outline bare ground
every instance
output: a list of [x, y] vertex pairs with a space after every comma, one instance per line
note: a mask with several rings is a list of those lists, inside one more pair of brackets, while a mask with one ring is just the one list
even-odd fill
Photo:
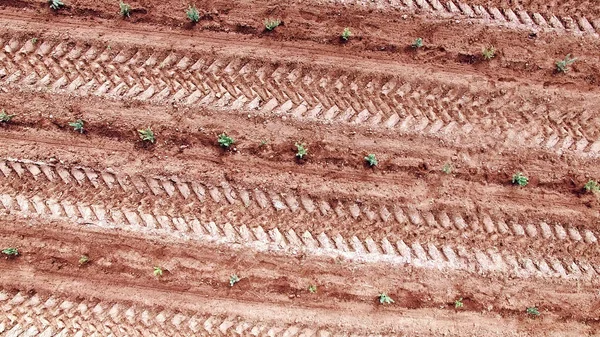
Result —
[[[0, 4], [0, 108], [16, 117], [0, 126], [0, 197], [1, 247], [19, 247], [20, 256], [2, 260], [0, 332], [12, 335], [192, 335], [261, 335], [560, 336], [593, 336], [598, 328], [598, 199], [582, 185], [599, 176], [598, 61], [593, 9], [585, 13], [591, 30], [579, 19], [577, 29], [526, 23], [466, 15], [479, 4], [494, 16], [494, 6], [558, 16], [567, 25], [566, 15], [581, 18], [580, 8], [568, 3], [535, 3], [470, 2], [457, 13], [431, 2], [376, 4], [347, 6], [342, 17], [339, 5], [253, 2], [203, 3], [199, 25], [184, 24], [183, 3], [133, 3], [133, 17], [121, 21], [112, 2], [75, 1], [56, 13], [27, 0]], [[579, 58], [567, 74], [554, 73], [554, 63], [569, 52]], [[280, 17], [285, 23], [270, 34], [261, 30], [263, 17]], [[155, 144], [141, 142], [136, 130], [150, 126], [158, 137]], [[237, 141], [231, 150], [220, 148], [215, 139], [225, 131]], [[523, 172], [531, 179], [525, 188], [511, 185], [514, 172]], [[482, 46], [495, 45], [498, 55], [489, 62], [481, 59]], [[306, 144], [309, 152], [304, 160], [293, 158], [297, 142]], [[356, 35], [343, 44], [337, 35], [348, 25]], [[86, 132], [76, 133], [67, 123], [83, 118]], [[369, 153], [377, 154], [378, 166], [369, 168], [362, 159]], [[381, 306], [376, 296], [386, 291], [396, 302]], [[417, 36], [425, 38], [426, 47], [416, 50], [409, 46]], [[242, 280], [230, 288], [228, 278], [236, 272]], [[82, 267], [76, 261], [85, 253], [92, 261]], [[162, 277], [152, 276], [154, 265], [166, 269]], [[541, 316], [526, 315], [525, 308], [538, 307]], [[317, 294], [309, 293], [308, 285], [317, 285]], [[454, 308], [459, 297], [465, 306]]]

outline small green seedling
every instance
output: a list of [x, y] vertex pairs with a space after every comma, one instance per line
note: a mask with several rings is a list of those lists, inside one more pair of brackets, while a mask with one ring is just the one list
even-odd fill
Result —
[[268, 140], [261, 140], [260, 145], [259, 143], [259, 147], [265, 146], [268, 142]]
[[226, 133], [222, 133], [222, 134], [218, 136], [218, 144], [223, 147], [226, 148], [228, 148], [235, 143], [235, 140], [227, 135]]
[[420, 37], [416, 39], [411, 46], [416, 49], [421, 48], [423, 45], [423, 38], [420, 38]]
[[0, 122], [5, 123], [7, 123], [11, 121], [11, 119], [15, 117], [17, 115], [10, 115], [6, 114], [5, 110], [4, 109], [0, 111]]
[[600, 186], [597, 181], [593, 180], [590, 180], [584, 185], [584, 189], [588, 192], [590, 192], [595, 193], [600, 192]]
[[163, 271], [162, 267], [158, 266], [155, 266], [154, 269], [153, 274], [157, 277], [161, 277], [163, 275]]
[[64, 3], [60, 0], [48, 0], [49, 5], [52, 10], [57, 10], [64, 6]]
[[295, 143], [295, 145], [297, 149], [296, 157], [300, 159], [303, 159], [306, 154], [307, 156], [307, 149], [305, 144], [297, 143]]
[[462, 303], [463, 298], [462, 297], [458, 299], [454, 302], [455, 308], [460, 308], [464, 307], [463, 301]]
[[38, 39], [34, 37], [34, 38], [31, 39], [31, 43], [35, 45], [37, 43]]
[[308, 287], [308, 291], [313, 294], [317, 292], [317, 286], [315, 285], [311, 285]]
[[526, 186], [528, 183], [529, 179], [520, 172], [518, 172], [514, 174], [512, 178], [512, 182], [513, 184], [517, 184], [520, 186]]
[[240, 279], [236, 274], [232, 274], [234, 275], [231, 275], [229, 280], [230, 286], [230, 287], [234, 287], [232, 286], [240, 281]]
[[540, 315], [539, 311], [537, 307], [528, 307], [526, 310], [527, 314], [531, 315], [532, 316], [538, 316]]
[[375, 154], [370, 154], [364, 158], [366, 162], [367, 162], [370, 167], [377, 166], [378, 164], [378, 162], [376, 158]]
[[379, 300], [380, 304], [390, 304], [394, 303], [394, 300], [385, 293], [381, 293], [379, 296]]
[[578, 58], [571, 58], [571, 54], [567, 54], [565, 58], [565, 59], [556, 62], [556, 68], [557, 72], [565, 73], [569, 71], [569, 66], [574, 63], [577, 59]]
[[199, 14], [199, 13], [195, 5], [190, 5], [186, 11], [186, 15], [191, 22], [195, 23], [199, 22], [200, 17]]
[[138, 130], [140, 137], [143, 141], [148, 141], [152, 143], [155, 143], [155, 136], [153, 132], [150, 128], [145, 128], [147, 129]]
[[275, 19], [267, 18], [269, 19], [265, 19], [264, 23], [265, 27], [268, 31], [272, 31], [281, 24], [281, 21], [279, 19]]
[[447, 173], [445, 174], [450, 174], [452, 171], [452, 166], [448, 163], [446, 163], [442, 168], [442, 172]]
[[119, 5], [121, 17], [130, 17], [131, 11], [131, 7], [129, 4], [125, 3], [122, 1], [120, 1]]
[[83, 265], [87, 264], [90, 260], [88, 256], [86, 255], [82, 255], [79, 260], [79, 265]]
[[341, 37], [344, 41], [348, 41], [352, 34], [349, 28], [347, 26], [343, 31], [341, 35]]
[[84, 121], [80, 119], [79, 119], [74, 122], [70, 122], [69, 125], [70, 126], [74, 128], [74, 131], [77, 131], [81, 133], [84, 133]]
[[15, 257], [19, 255], [18, 250], [17, 248], [7, 248], [5, 249], [1, 250], [2, 254], [6, 255], [7, 258], [11, 257]]
[[489, 46], [488, 48], [484, 47], [482, 50], [482, 55], [485, 60], [490, 60], [495, 57], [495, 53], [496, 51], [494, 47], [493, 46]]

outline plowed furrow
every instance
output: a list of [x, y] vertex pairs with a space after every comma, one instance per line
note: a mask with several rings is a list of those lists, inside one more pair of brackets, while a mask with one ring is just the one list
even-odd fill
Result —
[[[595, 54], [586, 45], [600, 44], [600, 6], [561, 2], [490, 0], [318, 0], [272, 4], [259, 0], [202, 4], [199, 21], [183, 26], [184, 12], [160, 14], [166, 8], [180, 8], [173, 1], [137, 3], [131, 16], [108, 15], [114, 3], [80, 0], [51, 11], [55, 22], [28, 0], [16, 0], [0, 9], [0, 109], [16, 117], [0, 122], [0, 271], [0, 336], [279, 336], [283, 337], [366, 336], [533, 336], [541, 332], [555, 335], [596, 333], [599, 303], [593, 298], [600, 280], [598, 161], [600, 157], [600, 101]], [[259, 32], [261, 15], [283, 20], [278, 30]], [[568, 53], [580, 59], [564, 74], [556, 60]], [[478, 48], [493, 45], [499, 49], [493, 60]], [[305, 158], [294, 154], [301, 142], [310, 152]], [[347, 26], [354, 34], [344, 41], [338, 33]], [[143, 128], [151, 128], [157, 137], [145, 140]], [[422, 37], [427, 44], [410, 47], [415, 36]], [[515, 181], [515, 172], [523, 172], [526, 181]], [[236, 140], [221, 145], [224, 133]]]
[[[162, 310], [131, 303], [118, 303], [84, 300], [76, 297], [68, 298], [57, 296], [46, 296], [24, 292], [11, 293], [3, 289], [0, 293], [0, 333], [4, 336], [43, 336], [47, 337], [62, 336], [195, 336], [291, 336], [301, 334], [305, 336], [319, 336], [332, 333], [328, 329], [298, 324], [294, 325], [269, 321], [256, 322], [244, 320], [240, 317], [169, 309]], [[352, 335], [344, 331], [341, 335]]]
[[[57, 198], [72, 205], [84, 203], [103, 209], [102, 215], [111, 209], [132, 210], [143, 213], [142, 218], [149, 216], [161, 218], [168, 214], [203, 222], [231, 222], [254, 226], [270, 226], [272, 218], [289, 228], [303, 229], [320, 228], [327, 231], [341, 231], [343, 226], [348, 230], [362, 228], [361, 233], [366, 232], [377, 238], [382, 225], [388, 235], [407, 235], [418, 233], [424, 237], [429, 233], [434, 238], [441, 235], [462, 236], [469, 238], [500, 238], [514, 248], [519, 247], [525, 238], [544, 246], [546, 242], [556, 241], [566, 245], [597, 245], [597, 233], [587, 228], [578, 228], [555, 223], [550, 225], [545, 221], [523, 224], [516, 218], [486, 212], [483, 207], [477, 207], [477, 211], [448, 206], [446, 211], [441, 206], [436, 210], [416, 206], [395, 204], [382, 204], [344, 200], [328, 200], [292, 191], [277, 192], [260, 188], [239, 188], [225, 181], [218, 185], [212, 185], [201, 182], [189, 182], [177, 177], [145, 177], [97, 171], [89, 168], [56, 166], [40, 163], [8, 160], [0, 162], [0, 169], [5, 179], [0, 190], [13, 196], [18, 194], [27, 198]], [[91, 220], [103, 220], [102, 216], [92, 212], [81, 217]], [[135, 226], [139, 221], [129, 222]], [[335, 222], [335, 226], [324, 225]]]
[[[43, 332], [53, 335], [57, 329], [67, 335], [93, 335], [93, 329], [98, 328], [97, 335], [157, 336], [174, 335], [226, 335], [279, 336], [305, 336], [351, 335], [355, 336], [416, 333], [420, 336], [463, 336], [467, 330], [477, 329], [479, 335], [489, 336], [496, 328], [493, 324], [518, 325], [522, 306], [546, 295], [558, 303], [594, 295], [593, 283], [555, 279], [537, 294], [524, 293], [521, 289], [533, 286], [543, 280], [497, 280], [504, 287], [488, 289], [483, 285], [475, 286], [491, 294], [485, 298], [494, 302], [494, 312], [482, 314], [474, 307], [457, 312], [443, 305], [457, 285], [465, 283], [478, 284], [482, 277], [466, 273], [450, 273], [410, 268], [391, 268], [386, 264], [357, 264], [339, 259], [333, 264], [325, 262], [330, 258], [249, 252], [235, 253], [235, 246], [221, 249], [180, 238], [154, 238], [148, 241], [123, 232], [79, 227], [72, 222], [40, 221], [35, 218], [20, 220], [8, 215], [2, 245], [13, 244], [20, 247], [22, 255], [14, 259], [0, 259], [5, 274], [0, 280], [0, 333], [30, 331], [34, 336]], [[421, 282], [428, 288], [432, 277], [445, 278], [445, 284], [433, 288], [431, 296], [420, 309], [410, 309], [402, 290], [412, 282]], [[375, 289], [390, 289], [397, 300], [396, 305], [382, 307], [371, 302]], [[243, 281], [231, 289], [225, 281], [229, 271], [234, 268], [243, 273]], [[170, 272], [162, 278], [152, 278], [149, 267], [157, 259]], [[570, 326], [587, 329], [586, 317], [595, 317], [591, 312], [568, 318]], [[316, 281], [320, 286], [318, 294], [304, 294], [306, 280]], [[77, 265], [80, 251], [89, 252], [93, 262], [83, 267]], [[288, 297], [289, 288], [279, 286], [281, 278], [292, 287], [302, 289], [295, 298]], [[355, 311], [348, 310], [349, 303], [361, 310], [361, 322], [355, 325]], [[547, 318], [565, 322], [562, 313], [555, 312]], [[348, 286], [345, 271], [355, 273], [353, 284]], [[441, 321], [442, 327], [434, 327], [424, 322]], [[494, 313], [500, 310], [511, 313], [500, 318]], [[508, 303], [503, 299], [509, 296], [518, 298]], [[480, 321], [491, 315], [495, 317], [488, 322]], [[404, 282], [388, 282], [397, 279], [400, 274]], [[380, 278], [369, 278], [371, 274], [387, 276]], [[594, 303], [584, 305], [593, 312]], [[214, 277], [215, 282], [207, 283], [207, 277]], [[341, 298], [342, 294], [358, 294]], [[170, 253], [165, 256], [165, 244]], [[215, 265], [220, 269], [215, 276]], [[231, 264], [233, 255], [237, 263]]]
[[[398, 10], [431, 14], [443, 17], [450, 17], [467, 19], [484, 24], [488, 24], [527, 30], [550, 31], [579, 35], [584, 34], [597, 38], [600, 30], [600, 18], [576, 14], [570, 15], [562, 15], [558, 12], [552, 13], [541, 13], [522, 9], [522, 6], [507, 8], [501, 8], [490, 6], [475, 5], [455, 0], [444, 1], [434, 0], [394, 0], [390, 1], [380, 0], [373, 1], [351, 0], [343, 3], [357, 4], [378, 10]], [[338, 0], [326, 1], [333, 4], [341, 2]], [[566, 4], [564, 7], [569, 8]]]
[[[290, 115], [301, 120], [348, 123], [352, 125], [389, 128], [404, 132], [424, 133], [442, 137], [472, 137], [492, 143], [499, 141], [551, 149], [560, 152], [569, 150], [594, 156], [600, 151], [599, 130], [600, 121], [588, 110], [595, 99], [575, 99], [538, 94], [525, 95], [516, 88], [488, 91], [477, 88], [459, 88], [455, 85], [446, 86], [443, 82], [425, 81], [409, 76], [366, 73], [353, 74], [343, 69], [320, 68], [294, 63], [284, 64], [280, 62], [265, 64], [264, 60], [246, 60], [242, 62], [233, 57], [195, 53], [191, 55], [181, 52], [162, 52], [136, 47], [103, 49], [76, 41], [39, 40], [35, 45], [29, 40], [13, 38], [2, 43], [4, 51], [0, 52], [0, 83], [10, 87], [83, 95], [95, 95], [147, 101], [158, 103], [175, 102], [179, 104], [234, 108], [269, 115]], [[568, 111], [557, 111], [552, 104], [557, 99], [573, 101]], [[73, 74], [73, 67], [77, 68], [77, 75]]]
[[373, 240], [370, 236], [363, 240], [355, 236], [337, 234], [333, 236], [321, 231], [317, 232], [306, 231], [298, 232], [292, 229], [280, 231], [277, 227], [266, 231], [262, 226], [250, 227], [245, 225], [219, 224], [212, 222], [202, 222], [197, 219], [148, 214], [134, 210], [106, 209], [100, 205], [76, 204], [59, 200], [43, 199], [39, 197], [28, 198], [22, 195], [11, 196], [3, 193], [0, 197], [1, 207], [11, 214], [27, 217], [35, 216], [66, 221], [74, 221], [86, 226], [98, 226], [106, 228], [115, 228], [150, 236], [155, 235], [181, 237], [204, 242], [239, 246], [249, 249], [279, 251], [291, 253], [301, 251], [308, 254], [346, 257], [344, 258], [366, 262], [382, 262], [397, 265], [411, 264], [417, 267], [454, 270], [463, 270], [472, 272], [509, 274], [518, 277], [554, 277], [595, 279], [598, 275], [597, 267], [582, 259], [573, 260], [570, 256], [562, 254], [560, 258], [552, 256], [539, 257], [521, 253], [515, 254], [493, 248], [485, 250], [466, 248], [462, 246], [440, 245], [429, 243], [421, 245], [418, 241], [411, 242], [402, 240], [391, 242], [385, 237], [380, 240]]

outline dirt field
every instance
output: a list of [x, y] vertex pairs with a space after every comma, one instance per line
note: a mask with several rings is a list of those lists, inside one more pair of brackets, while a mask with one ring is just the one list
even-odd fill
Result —
[[[196, 4], [200, 22], [191, 23], [184, 12], [190, 3], [180, 0], [132, 0], [130, 17], [121, 18], [117, 0], [68, 0], [56, 11], [43, 0], [0, 0], [0, 110], [15, 117], [0, 126], [0, 249], [16, 248], [19, 255], [0, 257], [0, 336], [600, 336], [600, 194], [583, 188], [600, 177], [600, 3], [594, 1], [414, 0], [204, 1]], [[576, 60], [565, 73], [558, 72], [556, 63], [570, 53]], [[217, 139], [224, 131], [236, 141], [229, 149], [219, 146]], [[156, 143], [141, 140], [138, 130], [151, 127]], [[512, 184], [517, 171], [530, 178], [526, 187]], [[264, 25], [265, 18], [281, 19], [281, 25], [269, 32]], [[308, 155], [297, 159], [295, 143], [306, 144]], [[493, 45], [495, 56], [486, 61], [481, 50]], [[370, 167], [363, 158], [375, 153], [378, 165]], [[353, 33], [347, 42], [339, 36], [346, 26]], [[82, 134], [68, 123], [84, 120]], [[381, 293], [388, 294], [394, 303], [380, 304]], [[420, 49], [410, 46], [419, 36], [424, 42]], [[234, 273], [240, 282], [229, 284]]]

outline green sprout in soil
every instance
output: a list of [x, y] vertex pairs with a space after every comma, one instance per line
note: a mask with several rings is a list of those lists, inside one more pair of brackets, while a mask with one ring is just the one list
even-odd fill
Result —
[[5, 123], [7, 123], [11, 121], [11, 119], [15, 117], [17, 115], [10, 115], [6, 114], [5, 110], [4, 109], [0, 111], [0, 122]]
[[463, 301], [462, 303], [463, 298], [462, 297], [458, 299], [454, 302], [455, 308], [460, 308], [464, 307]]
[[317, 286], [315, 285], [311, 285], [308, 287], [308, 291], [313, 294], [317, 292]]
[[571, 54], [567, 54], [565, 58], [565, 59], [556, 62], [556, 68], [557, 72], [565, 73], [569, 71], [569, 66], [574, 63], [577, 59], [578, 58], [571, 58]]
[[531, 315], [532, 316], [538, 316], [540, 315], [539, 311], [537, 307], [528, 307], [526, 310], [527, 314]]
[[82, 265], [83, 265], [87, 264], [90, 260], [88, 256], [86, 255], [82, 255], [79, 260], [79, 264]]
[[199, 14], [199, 13], [195, 5], [190, 5], [186, 11], [186, 15], [191, 22], [195, 23], [199, 22], [200, 17]]
[[379, 296], [379, 300], [380, 304], [390, 304], [394, 303], [394, 300], [385, 293], [381, 293]]
[[34, 38], [31, 39], [31, 43], [35, 45], [37, 43], [38, 39], [34, 37]]
[[84, 133], [84, 121], [80, 119], [79, 119], [74, 122], [70, 122], [69, 125], [70, 126], [74, 128], [74, 131], [77, 131], [81, 133]]
[[344, 41], [348, 41], [352, 34], [349, 28], [347, 26], [343, 31], [341, 35], [341, 37]]
[[496, 51], [494, 47], [493, 46], [489, 46], [488, 48], [484, 47], [482, 50], [482, 55], [485, 60], [490, 60], [495, 57], [495, 53]]
[[513, 184], [517, 184], [520, 186], [526, 186], [528, 183], [529, 179], [520, 172], [518, 172], [513, 175], [512, 180], [511, 180]]
[[235, 143], [234, 139], [228, 136], [227, 135], [226, 133], [222, 133], [222, 134], [218, 136], [218, 144], [223, 147], [226, 148], [228, 148]]
[[161, 277], [163, 275], [163, 271], [162, 267], [158, 266], [155, 266], [154, 269], [153, 274], [157, 277]]
[[589, 180], [584, 186], [584, 190], [585, 188], [586, 192], [590, 192], [595, 193], [600, 192], [600, 186], [597, 181], [593, 180]]
[[442, 167], [442, 172], [447, 173], [445, 174], [450, 174], [452, 172], [452, 168], [451, 164], [447, 163]]
[[52, 10], [57, 10], [64, 6], [64, 3], [60, 0], [48, 0], [49, 5]]
[[264, 23], [265, 27], [268, 31], [272, 31], [281, 24], [281, 21], [279, 19], [275, 19], [267, 18], [269, 19], [265, 19]]
[[131, 7], [129, 4], [125, 3], [122, 1], [120, 1], [119, 5], [121, 17], [130, 17], [131, 11]]
[[12, 257], [18, 256], [19, 255], [18, 250], [17, 248], [7, 248], [5, 249], [1, 250], [2, 254], [6, 255], [7, 258]]
[[234, 275], [231, 275], [229, 281], [230, 287], [234, 287], [232, 286], [240, 281], [240, 279], [236, 274], [232, 274]]
[[378, 164], [378, 162], [376, 158], [375, 154], [370, 154], [364, 158], [366, 162], [367, 162], [370, 167], [377, 166]]
[[148, 141], [151, 143], [155, 143], [155, 136], [153, 132], [150, 128], [148, 128], [144, 129], [138, 130], [140, 137], [143, 141]]
[[295, 145], [297, 149], [296, 157], [300, 159], [303, 159], [306, 154], [307, 156], [307, 149], [305, 144], [297, 143], [295, 143]]
[[423, 45], [423, 38], [420, 38], [420, 37], [416, 39], [411, 46], [416, 49], [421, 48]]

